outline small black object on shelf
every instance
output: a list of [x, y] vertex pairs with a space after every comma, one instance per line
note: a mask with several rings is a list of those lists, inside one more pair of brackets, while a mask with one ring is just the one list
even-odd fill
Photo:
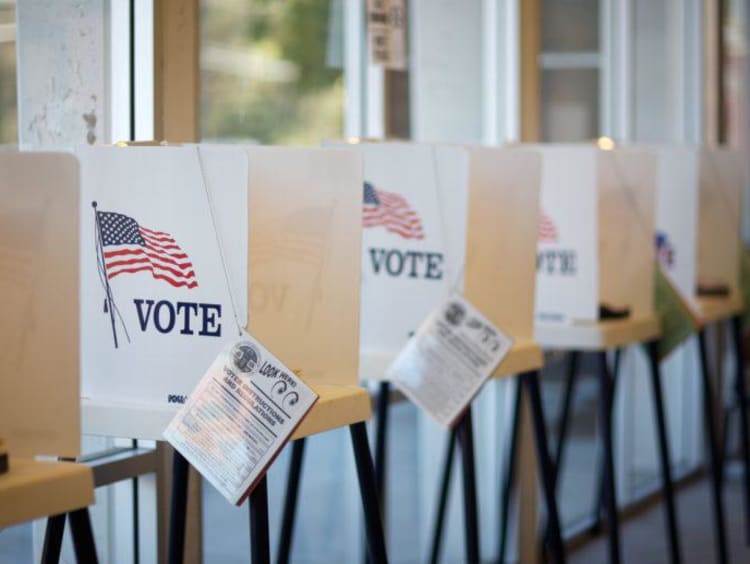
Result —
[[627, 319], [630, 315], [630, 307], [616, 308], [603, 303], [599, 305], [599, 319], [603, 320], [620, 319]]
[[697, 295], [700, 297], [729, 297], [730, 293], [730, 289], [728, 285], [723, 283], [712, 283], [714, 284], [699, 283], [697, 286]]
[[0, 474], [7, 473], [9, 465], [8, 460], [8, 456], [3, 439], [0, 439]]

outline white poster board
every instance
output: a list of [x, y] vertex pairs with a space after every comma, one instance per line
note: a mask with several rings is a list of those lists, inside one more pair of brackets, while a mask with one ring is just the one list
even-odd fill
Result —
[[538, 146], [543, 158], [542, 189], [538, 240], [536, 312], [538, 322], [590, 322], [608, 319], [636, 318], [650, 315], [653, 310], [653, 263], [654, 199], [656, 179], [656, 161], [647, 151], [635, 149], [602, 150], [588, 145]]
[[699, 298], [739, 299], [739, 261], [741, 218], [741, 196], [746, 180], [746, 172], [740, 153], [726, 149], [714, 149], [687, 145], [683, 146], [655, 146], [649, 148], [657, 156], [659, 169], [656, 242], [657, 256], [664, 271], [689, 305], [696, 308]]
[[362, 287], [360, 329], [360, 378], [365, 379], [382, 379], [387, 367], [430, 312], [449, 296], [453, 289], [462, 287], [461, 275], [465, 257], [466, 221], [468, 198], [468, 154], [462, 148], [399, 143], [352, 144], [351, 149], [361, 153], [364, 158], [364, 186], [362, 200]]
[[598, 319], [598, 273], [597, 244], [598, 236], [597, 203], [596, 152], [592, 147], [580, 146], [551, 145], [547, 146], [534, 146], [542, 154], [542, 170], [537, 268], [536, 314], [539, 321], [566, 321], [576, 319]]
[[[247, 198], [247, 156], [242, 150], [189, 147], [104, 147], [79, 149], [82, 209], [80, 238], [81, 282], [82, 393], [84, 404], [84, 432], [144, 438], [159, 437], [171, 411], [182, 403], [221, 349], [226, 340], [238, 334], [233, 312], [236, 306], [241, 320], [246, 309], [246, 291], [236, 291], [247, 286], [247, 205], [238, 205]], [[214, 205], [221, 220], [221, 240], [227, 242], [226, 254], [231, 257], [230, 278], [236, 286], [232, 303], [210, 208], [210, 194], [216, 194]]]

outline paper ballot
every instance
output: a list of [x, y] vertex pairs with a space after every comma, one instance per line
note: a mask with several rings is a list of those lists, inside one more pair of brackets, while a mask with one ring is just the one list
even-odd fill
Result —
[[178, 451], [223, 495], [238, 506], [252, 490], [318, 398], [316, 394], [250, 335], [245, 334], [223, 349], [164, 432], [164, 437]]
[[426, 411], [435, 421], [444, 426], [452, 426], [511, 348], [512, 339], [497, 328], [464, 298], [454, 294], [428, 317], [388, 369], [386, 377], [394, 382], [410, 400]]

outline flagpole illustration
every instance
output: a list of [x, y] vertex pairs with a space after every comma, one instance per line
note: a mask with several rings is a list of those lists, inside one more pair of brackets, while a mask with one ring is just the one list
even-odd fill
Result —
[[115, 348], [118, 348], [118, 341], [116, 327], [114, 306], [111, 289], [107, 273], [102, 242], [101, 223], [100, 225], [97, 209], [97, 202], [93, 200], [92, 204], [96, 229], [96, 240], [99, 264], [103, 274], [103, 283], [106, 295], [105, 300], [105, 311], [109, 310]]

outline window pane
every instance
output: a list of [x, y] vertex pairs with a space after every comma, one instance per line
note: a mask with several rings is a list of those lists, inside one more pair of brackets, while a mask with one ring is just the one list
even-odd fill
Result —
[[747, 108], [748, 98], [747, 94], [748, 44], [748, 39], [746, 27], [747, 15], [747, 3], [742, 0], [723, 0], [723, 12], [724, 17], [722, 38], [723, 42], [723, 66], [721, 70], [723, 83], [723, 111], [725, 142], [735, 148], [746, 150], [748, 146], [747, 117]]
[[324, 139], [343, 136], [343, 114], [344, 100], [342, 64], [343, 35], [342, 0], [203, 0], [201, 12], [201, 135], [204, 141], [255, 142], [270, 144], [317, 144]]
[[0, 144], [16, 144], [18, 139], [17, 130], [16, 74], [15, 11], [15, 0], [0, 0]]
[[599, 47], [599, 0], [543, 0], [541, 14], [542, 30], [541, 35], [542, 51], [597, 51]]
[[593, 139], [598, 136], [599, 126], [599, 69], [552, 69], [542, 71], [542, 140], [548, 142], [573, 142]]

